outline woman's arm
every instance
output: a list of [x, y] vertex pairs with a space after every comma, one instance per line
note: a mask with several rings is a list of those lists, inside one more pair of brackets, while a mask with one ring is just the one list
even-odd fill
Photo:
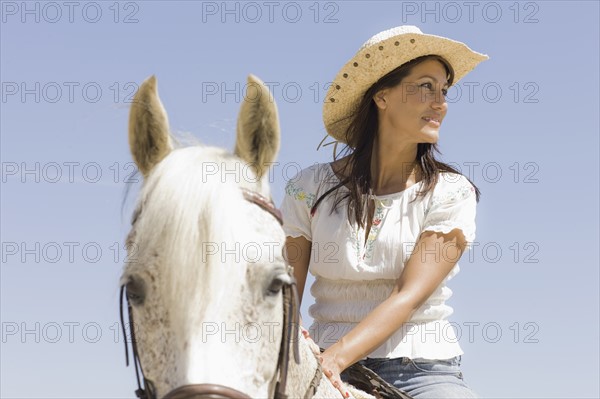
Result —
[[429, 231], [422, 233], [413, 252], [409, 259], [390, 296], [363, 319], [358, 325], [322, 354], [323, 369], [334, 385], [341, 387], [340, 373], [352, 364], [366, 356], [382, 344], [406, 322], [410, 319], [412, 315], [431, 295], [438, 287], [449, 273], [460, 258], [466, 247], [467, 243], [461, 231], [456, 229], [446, 234]]
[[284, 256], [289, 264], [293, 267], [298, 292], [299, 302], [298, 307], [300, 307], [305, 286], [309, 265], [312, 243], [302, 236], [295, 238], [287, 236], [284, 248]]

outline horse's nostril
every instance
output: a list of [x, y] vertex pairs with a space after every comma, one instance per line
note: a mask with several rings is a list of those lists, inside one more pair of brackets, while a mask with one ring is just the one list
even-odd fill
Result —
[[166, 395], [163, 399], [250, 399], [249, 396], [235, 389], [221, 385], [215, 384], [196, 384], [192, 385], [188, 385], [177, 388]]

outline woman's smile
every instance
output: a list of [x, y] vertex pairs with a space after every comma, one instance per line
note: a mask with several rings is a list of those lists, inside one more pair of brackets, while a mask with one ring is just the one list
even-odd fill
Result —
[[429, 125], [440, 128], [442, 117], [440, 116], [425, 116], [420, 119], [426, 121]]

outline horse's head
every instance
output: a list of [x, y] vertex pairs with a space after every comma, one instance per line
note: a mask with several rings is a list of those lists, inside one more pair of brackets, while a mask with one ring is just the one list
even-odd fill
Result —
[[268, 166], [275, 160], [279, 147], [279, 127], [276, 106], [271, 95], [263, 83], [250, 75], [247, 96], [241, 107], [237, 128], [235, 156], [217, 148], [198, 146], [174, 149], [169, 132], [167, 116], [158, 96], [156, 79], [152, 76], [142, 84], [132, 103], [129, 125], [129, 140], [131, 152], [144, 180], [128, 239], [129, 256], [121, 280], [129, 302], [142, 372], [150, 389], [158, 397], [192, 397], [209, 386], [226, 395], [237, 395], [241, 392], [251, 397], [272, 397], [277, 373], [277, 360], [282, 338], [283, 304], [281, 289], [292, 281], [281, 253], [285, 237], [275, 213], [269, 207]]

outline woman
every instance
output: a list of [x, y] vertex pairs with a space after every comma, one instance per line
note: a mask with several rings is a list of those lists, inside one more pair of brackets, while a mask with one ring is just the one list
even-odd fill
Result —
[[285, 223], [287, 259], [294, 268], [300, 296], [303, 292], [308, 270], [316, 277], [311, 290], [316, 302], [308, 309], [314, 321], [309, 334], [324, 351], [321, 360], [325, 373], [343, 393], [340, 374], [353, 363], [360, 361], [391, 384], [417, 398], [477, 397], [464, 382], [460, 369], [461, 349], [452, 326], [447, 319], [453, 309], [444, 303], [452, 294], [446, 283], [459, 271], [457, 261], [474, 237], [476, 203], [480, 193], [468, 179], [451, 167], [434, 159], [440, 128], [447, 111], [446, 93], [449, 87], [488, 57], [471, 50], [464, 44], [441, 37], [423, 34], [417, 27], [401, 26], [374, 35], [339, 72], [326, 97], [323, 114], [326, 129], [333, 138], [347, 145], [349, 155], [330, 163], [313, 165], [288, 182], [282, 208]]

